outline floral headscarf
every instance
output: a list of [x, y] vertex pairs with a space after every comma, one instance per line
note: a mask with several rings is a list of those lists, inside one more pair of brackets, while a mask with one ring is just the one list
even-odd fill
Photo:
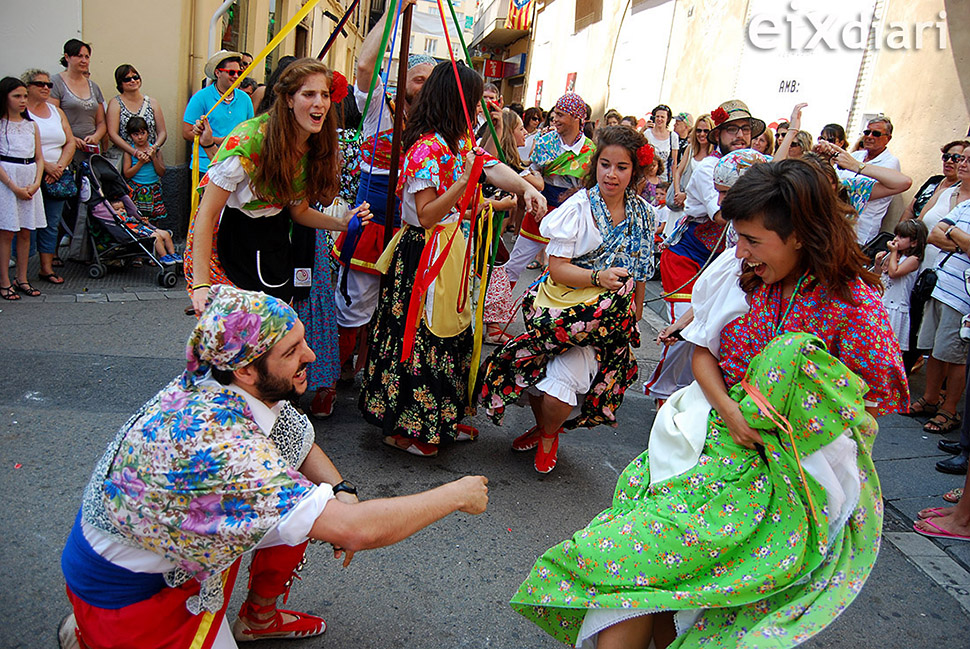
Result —
[[770, 162], [771, 158], [753, 149], [748, 148], [734, 151], [723, 156], [719, 161], [714, 169], [713, 180], [714, 184], [731, 188], [742, 174], [748, 169], [756, 164]]
[[283, 301], [263, 293], [247, 291], [228, 285], [216, 285], [211, 289], [206, 307], [188, 340], [186, 348], [186, 370], [182, 378], [182, 387], [189, 388], [212, 368], [231, 371], [248, 365], [271, 348], [291, 330], [297, 318], [295, 311]]

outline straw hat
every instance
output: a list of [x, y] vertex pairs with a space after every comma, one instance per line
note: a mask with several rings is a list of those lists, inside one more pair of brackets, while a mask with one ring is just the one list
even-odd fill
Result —
[[204, 73], [206, 77], [212, 80], [216, 79], [215, 75], [216, 69], [220, 67], [225, 59], [232, 58], [241, 58], [241, 54], [237, 52], [224, 50], [220, 50], [210, 57], [204, 67]]
[[756, 138], [764, 132], [766, 125], [764, 121], [753, 117], [745, 103], [735, 99], [722, 103], [711, 115], [714, 126], [708, 136], [709, 138], [716, 135], [720, 128], [727, 123], [746, 119], [749, 120], [751, 127], [751, 139]]

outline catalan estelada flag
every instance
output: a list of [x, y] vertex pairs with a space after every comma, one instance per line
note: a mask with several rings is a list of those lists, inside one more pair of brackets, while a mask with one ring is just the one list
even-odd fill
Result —
[[510, 8], [504, 24], [504, 28], [518, 30], [530, 30], [532, 17], [534, 0], [513, 0], [510, 4]]

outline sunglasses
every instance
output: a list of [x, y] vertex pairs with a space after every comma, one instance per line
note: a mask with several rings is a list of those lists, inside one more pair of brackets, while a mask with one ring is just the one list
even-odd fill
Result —
[[233, 70], [222, 68], [217, 68], [217, 70], [222, 72], [232, 77], [236, 77], [240, 75], [242, 71], [240, 70]]
[[699, 128], [694, 131], [698, 133], [703, 133], [705, 134], [710, 132], [710, 129], [703, 129]]
[[135, 75], [128, 76], [123, 78], [123, 82], [130, 82], [137, 81], [141, 80], [141, 79], [140, 75]]
[[52, 82], [31, 81], [28, 85], [34, 86], [40, 88], [45, 88], [52, 89], [54, 85]]
[[877, 138], [879, 138], [887, 134], [880, 131], [867, 129], [862, 132], [866, 136], [870, 136]]
[[835, 137], [831, 137], [819, 136], [817, 141], [823, 141], [835, 144], [837, 143], [837, 139]]
[[942, 154], [942, 161], [945, 163], [951, 161], [957, 163], [962, 162], [967, 157], [963, 154], [947, 153]]

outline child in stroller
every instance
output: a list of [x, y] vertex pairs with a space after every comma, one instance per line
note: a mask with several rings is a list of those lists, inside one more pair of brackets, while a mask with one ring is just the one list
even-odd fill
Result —
[[94, 177], [98, 182], [104, 200], [94, 200], [91, 210], [93, 216], [105, 223], [111, 223], [114, 217], [130, 231], [135, 239], [152, 238], [154, 242], [154, 250], [162, 266], [169, 266], [183, 263], [181, 257], [176, 254], [171, 232], [153, 227], [146, 217], [142, 216], [129, 195], [129, 189], [118, 170], [101, 158], [91, 159], [91, 168]]

